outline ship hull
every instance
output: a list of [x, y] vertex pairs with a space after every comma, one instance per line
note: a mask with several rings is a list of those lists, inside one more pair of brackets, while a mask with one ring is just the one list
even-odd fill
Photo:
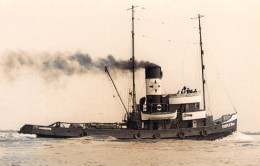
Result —
[[90, 136], [110, 136], [114, 137], [118, 139], [185, 139], [208, 140], [213, 140], [228, 136], [237, 130], [237, 119], [230, 120], [222, 123], [194, 128], [165, 129], [159, 130], [140, 130], [121, 128], [104, 128], [106, 129], [98, 128], [75, 128], [55, 127], [32, 125], [24, 125], [19, 132], [25, 134], [35, 134], [39, 137], [56, 138], [68, 138]]
[[[133, 130], [123, 129], [109, 130], [105, 129], [101, 130], [91, 129], [85, 130], [88, 136], [103, 135], [111, 136], [116, 138], [119, 139], [186, 139], [207, 140], [213, 140], [221, 138], [227, 136], [231, 134], [235, 131], [237, 130], [236, 121], [232, 121], [233, 126], [223, 129], [221, 124], [219, 125], [205, 126], [201, 128], [185, 128], [179, 129], [157, 130]], [[206, 131], [206, 134], [202, 134], [201, 135], [202, 131]], [[185, 135], [180, 135], [179, 133], [183, 133]]]

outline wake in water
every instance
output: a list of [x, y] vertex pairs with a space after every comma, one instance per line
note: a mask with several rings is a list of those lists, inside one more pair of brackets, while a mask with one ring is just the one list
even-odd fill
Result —
[[31, 140], [36, 138], [36, 135], [28, 134], [20, 134], [16, 132], [18, 131], [0, 131], [0, 142], [11, 141], [20, 141]]
[[260, 135], [260, 132], [255, 132], [245, 131], [247, 132], [242, 132], [243, 134], [250, 135]]
[[[36, 135], [30, 134], [20, 134], [13, 130], [0, 130], [0, 142], [9, 141], [17, 141], [32, 140], [36, 138]], [[257, 135], [255, 136], [260, 135], [260, 132], [238, 132], [240, 131], [236, 132], [231, 135], [221, 139], [215, 141], [252, 141], [255, 139], [251, 136]], [[109, 136], [88, 136], [86, 137], [74, 138], [70, 138], [72, 139], [92, 141], [119, 141], [119, 140], [113, 137]], [[139, 141], [141, 141], [140, 139]], [[125, 142], [124, 140], [123, 142]]]
[[103, 135], [105, 136], [92, 136], [82, 137], [86, 140], [94, 141], [92, 140], [96, 141], [114, 141], [119, 139], [116, 138], [111, 136], [107, 136]]
[[156, 139], [146, 140], [145, 139], [126, 141], [128, 140], [117, 140], [117, 138], [100, 136], [97, 137], [91, 136], [76, 138], [63, 139], [43, 138], [38, 138], [34, 135], [30, 135], [20, 134], [15, 131], [0, 131], [0, 165], [149, 165], [221, 165], [259, 165], [260, 161], [259, 155], [260, 141], [260, 135], [249, 135], [241, 132], [237, 132], [225, 138], [215, 141], [180, 140], [168, 139], [154, 140]]
[[253, 141], [254, 139], [254, 138], [247, 134], [237, 131], [238, 132], [236, 132], [231, 135], [221, 139], [215, 141]]

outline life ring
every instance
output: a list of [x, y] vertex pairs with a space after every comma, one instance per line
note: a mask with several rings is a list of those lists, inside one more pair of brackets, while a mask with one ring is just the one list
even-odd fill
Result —
[[179, 139], [184, 139], [185, 137], [185, 136], [184, 132], [179, 132], [178, 135]]
[[156, 139], [160, 139], [161, 137], [162, 136], [158, 133], [155, 133], [153, 137]]
[[80, 135], [82, 137], [87, 136], [87, 134], [84, 130]]
[[162, 110], [162, 107], [159, 103], [157, 106], [157, 110], [160, 111]]
[[208, 134], [206, 130], [202, 130], [200, 133], [201, 136], [207, 136]]
[[140, 139], [141, 138], [141, 134], [139, 133], [136, 134], [135, 133], [133, 137], [136, 139]]

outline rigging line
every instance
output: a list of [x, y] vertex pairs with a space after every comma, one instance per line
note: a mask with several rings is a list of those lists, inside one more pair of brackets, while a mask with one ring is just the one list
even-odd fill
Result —
[[133, 89], [132, 84], [132, 73], [129, 71], [127, 76], [128, 80], [128, 87], [127, 88], [128, 92], [127, 96], [128, 100], [128, 109], [131, 113], [132, 107], [132, 100], [133, 102], [132, 98], [133, 100], [132, 93], [133, 95], [133, 91], [132, 87]]
[[195, 81], [194, 85], [196, 86], [194, 87], [199, 87], [197, 86], [198, 80], [198, 76], [199, 76], [197, 72], [198, 72], [198, 65], [199, 67], [198, 60], [198, 54], [197, 53], [198, 47], [196, 47], [195, 53], [196, 51], [195, 56], [195, 66], [196, 64], [195, 69], [194, 80], [195, 78], [194, 82]]
[[[195, 54], [196, 59], [195, 57], [196, 61], [195, 73], [194, 77], [195, 75], [195, 85], [199, 90], [201, 86], [202, 88], [201, 82], [202, 78], [200, 77], [202, 77], [201, 72], [201, 58], [200, 51], [200, 47], [197, 47], [196, 45], [196, 51], [195, 49], [196, 55]], [[198, 38], [197, 32], [198, 33], [197, 31], [192, 31], [191, 35], [192, 37], [193, 38], [197, 40], [195, 41], [200, 40], [196, 38]], [[199, 27], [195, 28], [198, 29], [198, 28]], [[197, 44], [199, 44], [198, 42]]]
[[214, 82], [211, 89], [210, 88], [210, 93], [212, 93], [214, 88], [216, 85], [219, 79], [219, 77], [217, 77], [217, 78]]
[[209, 49], [206, 43], [205, 46], [207, 48], [206, 53], [207, 54], [209, 58], [208, 58], [210, 63], [213, 68], [214, 71], [215, 69], [215, 72], [217, 76], [217, 77], [212, 85], [211, 89], [209, 91], [211, 94], [213, 91], [213, 90], [217, 84], [217, 82], [218, 82], [220, 77], [218, 73], [219, 73], [217, 70], [215, 60], [214, 62], [214, 58], [213, 60], [210, 54], [207, 50]]
[[138, 97], [139, 99], [144, 96], [141, 95], [143, 95], [142, 92], [143, 88], [144, 90], [145, 84], [145, 80], [144, 82], [142, 78], [141, 80], [140, 73], [141, 72], [137, 72], [137, 84], [142, 86], [138, 86], [138, 90], [137, 88], [138, 92]]
[[127, 110], [123, 101], [117, 88], [111, 76], [107, 67], [106, 65], [105, 69], [105, 73], [106, 72], [110, 79], [112, 84], [113, 84], [114, 88], [117, 93], [118, 98], [119, 98], [124, 109], [127, 114], [128, 114]]
[[[139, 85], [140, 80], [139, 77], [139, 72], [136, 71], [135, 74], [136, 85]], [[139, 88], [140, 87], [136, 86], [136, 95], [137, 99], [141, 97], [140, 96]]]
[[202, 84], [201, 79], [202, 81], [201, 68], [201, 57], [200, 50], [201, 52], [200, 47], [196, 47], [196, 51], [197, 59], [196, 57], [197, 61], [197, 65], [195, 66], [197, 66], [196, 71], [197, 75], [197, 79], [196, 84], [199, 90], [200, 89], [202, 92]]
[[[187, 25], [181, 26], [175, 26], [178, 25], [176, 20], [176, 23], [166, 23], [163, 21], [155, 21], [140, 19], [138, 17], [137, 21], [144, 23], [148, 24], [147, 23], [147, 21], [150, 25], [151, 24], [159, 26], [166, 28], [166, 27], [170, 27], [172, 30], [172, 28], [176, 29], [180, 29], [180, 27], [183, 31], [183, 29], [187, 30], [191, 30], [196, 28], [197, 27], [192, 27]], [[178, 22], [179, 24], [179, 21]]]
[[184, 73], [185, 66], [184, 68], [185, 64], [185, 61], [187, 48], [188, 44], [186, 43], [185, 45], [183, 58], [182, 67], [182, 85], [186, 84], [185, 83], [185, 71]]
[[158, 40], [162, 40], [170, 42], [174, 42], [173, 41], [168, 39], [155, 37], [144, 35], [138, 34], [134, 34], [137, 36], [145, 38], [149, 38]]
[[[116, 97], [116, 96], [114, 92], [116, 90], [112, 90], [114, 91], [112, 92], [114, 97], [113, 97], [116, 102], [118, 103], [120, 101], [115, 99]], [[108, 80], [109, 80], [110, 85], [113, 86], [112, 81], [111, 83], [110, 79], [108, 75], [106, 75]], [[118, 104], [120, 105], [121, 105], [121, 106], [123, 109], [124, 111], [124, 109], [122, 105], [123, 104]], [[118, 99], [118, 98], [117, 97], [117, 99]]]
[[[208, 101], [208, 111], [210, 114], [211, 116], [212, 114], [211, 107], [211, 103], [210, 94], [208, 88], [208, 84], [206, 84], [207, 97]], [[207, 77], [206, 78], [207, 80]]]
[[[224, 83], [223, 79], [221, 79], [221, 75], [216, 64], [215, 60], [213, 56], [209, 56], [213, 59], [211, 59], [213, 64], [215, 68], [214, 68], [218, 78], [216, 79], [219, 79], [222, 87], [227, 95], [229, 99], [229, 100], [233, 107], [236, 113], [236, 109], [234, 105], [230, 95]], [[210, 52], [209, 48], [208, 49]]]
[[194, 50], [191, 57], [193, 59], [191, 59], [194, 63], [194, 70], [193, 81], [192, 79], [193, 83], [193, 84], [196, 88], [196, 90], [199, 86], [199, 80], [200, 80], [202, 79], [199, 79], [200, 73], [200, 66], [201, 66], [199, 62], [200, 62], [199, 59], [199, 47], [194, 47], [190, 49]]
[[132, 105], [132, 97], [133, 93], [132, 80], [132, 73], [133, 72], [129, 71], [127, 76], [128, 80], [128, 85], [127, 89], [128, 93], [127, 95], [129, 103], [128, 102], [129, 110], [131, 113]]
[[139, 88], [137, 89], [139, 93], [138, 94], [137, 98], [138, 96], [139, 100], [142, 96], [143, 98], [142, 93], [139, 92], [141, 92], [144, 90], [145, 85], [145, 81], [141, 81], [139, 76], [138, 79], [138, 85], [142, 85], [137, 87]]
[[[165, 24], [168, 25], [172, 25], [176, 26], [176, 23], [167, 22], [166, 20], [166, 22], [162, 20], [162, 21], [157, 20], [145, 19], [139, 17], [135, 19], [138, 21], [142, 21], [149, 22], [157, 23], [165, 25]], [[171, 20], [175, 20], [179, 22], [180, 21], [182, 21], [187, 22], [185, 21], [189, 22], [188, 21], [190, 22], [191, 21], [190, 18], [185, 19], [181, 19], [171, 18]]]
[[[140, 99], [142, 96], [142, 92], [141, 94], [142, 88], [141, 90], [140, 86], [137, 86], [137, 90], [138, 94], [136, 95], [138, 95], [138, 99]], [[140, 73], [138, 71], [137, 74], [137, 85], [141, 85]]]
[[132, 81], [131, 76], [132, 78], [132, 74], [130, 71], [127, 76], [128, 80], [128, 87], [127, 88], [128, 92], [127, 96], [128, 100], [128, 110], [130, 111], [131, 110], [132, 102], [132, 96], [130, 95], [132, 92], [132, 88], [131, 90], [132, 86]]
[[191, 44], [195, 44], [193, 45], [198, 44], [200, 43], [196, 42], [191, 42], [179, 41], [172, 39], [161, 38], [150, 36], [139, 34], [135, 34], [135, 35], [140, 37], [154, 39], [158, 40], [162, 40], [167, 41], [173, 43], [173, 42], [176, 43]]
[[221, 75], [218, 68], [214, 58], [214, 55], [212, 54], [208, 45], [206, 41], [206, 46], [208, 51], [209, 49], [210, 54], [208, 54], [212, 59], [213, 63], [215, 66], [215, 68], [214, 68], [217, 75], [221, 83], [222, 87], [227, 95], [229, 99], [229, 100], [232, 105], [234, 109], [235, 113], [237, 113], [236, 107], [235, 106], [227, 89], [223, 80], [222, 78], [221, 80]]
[[130, 94], [131, 90], [130, 91], [131, 83], [130, 74], [132, 73], [128, 72], [127, 72], [126, 76], [127, 82], [125, 90], [126, 90], [126, 95], [127, 105], [127, 109], [129, 113], [131, 109], [130, 107], [131, 103], [131, 98]]
[[201, 65], [201, 61], [199, 60], [200, 58], [200, 48], [198, 47], [196, 47], [196, 52], [197, 56], [196, 61], [197, 59], [197, 65], [195, 66], [197, 66], [196, 70], [197, 76], [196, 86], [199, 87], [200, 87], [201, 80], [200, 82], [201, 78], [202, 80], [201, 76], [201, 70], [200, 72]]
[[[128, 76], [129, 72], [125, 72], [127, 73], [124, 75], [126, 75], [125, 80], [125, 85], [124, 83], [125, 87], [124, 85], [125, 92], [124, 90], [124, 97], [123, 95], [125, 103], [129, 102], [128, 101], [128, 88], [129, 86], [128, 85], [129, 81]], [[128, 108], [127, 111], [129, 111]]]

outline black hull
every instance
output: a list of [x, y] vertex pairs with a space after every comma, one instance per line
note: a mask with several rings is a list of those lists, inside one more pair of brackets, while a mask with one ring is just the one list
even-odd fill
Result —
[[114, 137], [118, 139], [182, 139], [205, 140], [214, 140], [222, 138], [227, 136], [231, 134], [237, 130], [237, 118], [235, 120], [221, 124], [217, 124], [206, 126], [195, 128], [183, 128], [175, 129], [153, 130], [138, 130], [119, 128], [113, 129], [109, 129], [87, 128], [86, 129], [80, 128], [73, 128], [51, 127], [46, 126], [28, 125], [24, 125], [19, 132], [25, 134], [35, 134], [39, 137], [50, 138], [71, 138], [89, 136], [101, 136], [101, 135]]

